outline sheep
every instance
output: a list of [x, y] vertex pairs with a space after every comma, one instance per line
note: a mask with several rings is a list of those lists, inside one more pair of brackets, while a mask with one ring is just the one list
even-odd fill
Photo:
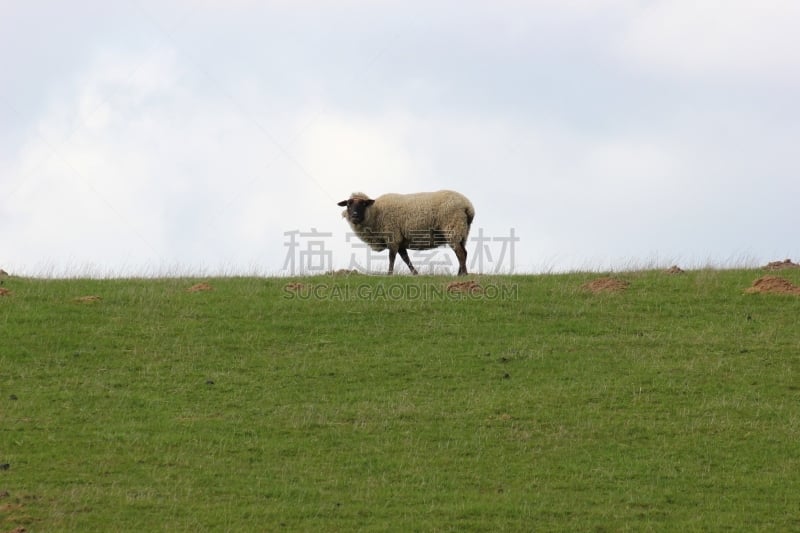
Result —
[[443, 190], [439, 191], [408, 194], [385, 194], [372, 200], [365, 193], [353, 193], [349, 199], [338, 202], [337, 206], [347, 206], [342, 214], [358, 237], [377, 252], [389, 248], [389, 275], [393, 274], [395, 258], [398, 253], [414, 275], [419, 274], [410, 261], [407, 250], [426, 250], [449, 244], [454, 251], [459, 262], [458, 275], [466, 275], [466, 242], [475, 213], [472, 203], [464, 196], [454, 191]]

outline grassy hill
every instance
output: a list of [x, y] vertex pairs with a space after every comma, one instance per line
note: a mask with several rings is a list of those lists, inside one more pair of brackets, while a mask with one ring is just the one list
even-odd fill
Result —
[[[448, 292], [449, 277], [334, 276], [288, 279], [45, 280], [5, 278], [0, 299], [0, 530], [273, 531], [723, 530], [800, 530], [800, 296], [743, 293], [764, 271], [731, 269], [671, 275], [655, 271], [615, 274], [629, 285], [615, 292], [591, 292], [583, 286], [600, 275], [478, 276]], [[780, 276], [800, 285], [800, 270], [780, 272]]]

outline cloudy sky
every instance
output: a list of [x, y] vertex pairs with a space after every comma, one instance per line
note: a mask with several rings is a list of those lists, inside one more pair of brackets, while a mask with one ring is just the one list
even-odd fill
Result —
[[[531, 272], [680, 265], [685, 267], [755, 265], [789, 257], [799, 260], [798, 209], [800, 199], [800, 4], [794, 0], [579, 0], [417, 1], [77, 0], [73, 2], [0, 0], [0, 268], [23, 275], [283, 274], [321, 268], [385, 267], [353, 241], [335, 203], [357, 190], [373, 195], [453, 188], [471, 197], [477, 212], [469, 251], [473, 270]], [[417, 259], [418, 264], [452, 266], [453, 253], [444, 249]]]

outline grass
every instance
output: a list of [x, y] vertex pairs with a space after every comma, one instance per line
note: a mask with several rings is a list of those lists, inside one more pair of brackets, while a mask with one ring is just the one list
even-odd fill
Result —
[[[624, 293], [594, 295], [580, 288], [598, 273], [530, 276], [473, 276], [487, 291], [482, 295], [455, 297], [442, 290], [453, 278], [419, 276], [117, 280], [54, 280], [7, 278], [3, 286], [13, 293], [0, 299], [0, 465], [0, 531], [114, 530], [241, 531], [497, 531], [796, 530], [800, 528], [800, 329], [798, 296], [743, 294], [760, 272], [756, 270], [698, 271], [673, 276], [654, 271], [617, 274], [631, 284]], [[184, 290], [198, 280], [210, 283], [214, 291], [191, 293]], [[800, 285], [800, 271], [779, 274]], [[79, 303], [76, 297], [98, 295], [102, 301]]]

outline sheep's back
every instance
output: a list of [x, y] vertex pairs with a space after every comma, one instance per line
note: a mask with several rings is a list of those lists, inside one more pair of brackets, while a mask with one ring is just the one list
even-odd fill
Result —
[[383, 227], [388, 227], [407, 229], [429, 228], [437, 226], [440, 215], [440, 209], [433, 203], [429, 193], [398, 194], [391, 193], [380, 196], [376, 200], [376, 204], [380, 209]]
[[449, 224], [453, 217], [467, 210], [471, 213], [475, 213], [471, 203], [466, 197], [454, 191], [442, 190], [443, 191], [405, 194], [390, 193], [379, 196], [376, 200], [384, 219], [393, 223], [412, 228], [438, 228]]

